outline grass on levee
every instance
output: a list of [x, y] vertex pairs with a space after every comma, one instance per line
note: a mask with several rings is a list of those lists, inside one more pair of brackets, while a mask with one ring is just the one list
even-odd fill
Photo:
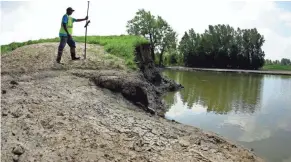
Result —
[[264, 65], [262, 69], [263, 70], [278, 70], [287, 71], [291, 71], [291, 65], [284, 65], [276, 64], [274, 65]]
[[[136, 69], [138, 67], [137, 66], [134, 60], [134, 51], [135, 47], [144, 43], [145, 43], [149, 42], [147, 40], [141, 37], [129, 35], [122, 35], [118, 36], [87, 36], [87, 43], [90, 44], [98, 44], [105, 47], [103, 48], [109, 53], [125, 60], [125, 65], [132, 69]], [[33, 44], [51, 42], [59, 42], [60, 38], [58, 37], [56, 38], [44, 39], [34, 40], [30, 40], [26, 42], [14, 42], [6, 45], [2, 45], [1, 48], [1, 54], [5, 54], [6, 53], [14, 50], [17, 48], [28, 45]], [[73, 36], [74, 40], [78, 43], [79, 42], [85, 42], [85, 37], [83, 36]]]

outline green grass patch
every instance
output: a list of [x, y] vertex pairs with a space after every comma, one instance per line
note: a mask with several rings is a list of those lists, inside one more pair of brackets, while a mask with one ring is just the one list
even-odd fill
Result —
[[264, 66], [263, 66], [262, 70], [280, 70], [287, 71], [291, 71], [291, 65], [266, 65]]
[[[96, 44], [104, 46], [105, 51], [113, 55], [121, 58], [125, 60], [127, 66], [132, 69], [136, 69], [137, 67], [135, 62], [134, 61], [135, 56], [134, 55], [134, 51], [135, 47], [144, 43], [145, 43], [149, 42], [147, 40], [141, 37], [128, 35], [122, 35], [118, 36], [87, 36], [87, 43], [90, 44]], [[58, 37], [56, 38], [46, 39], [32, 40], [25, 42], [14, 42], [7, 45], [3, 45], [1, 46], [1, 50], [2, 54], [15, 50], [17, 48], [28, 45], [33, 44], [49, 42], [59, 42], [60, 39]], [[79, 42], [84, 43], [85, 41], [85, 37], [83, 36], [73, 36], [74, 40], [75, 40], [77, 44]]]

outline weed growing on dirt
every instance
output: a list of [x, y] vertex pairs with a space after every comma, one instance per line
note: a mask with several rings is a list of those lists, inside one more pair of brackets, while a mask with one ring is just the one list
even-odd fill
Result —
[[[136, 69], [137, 68], [136, 64], [134, 60], [134, 51], [135, 47], [141, 44], [146, 43], [147, 43], [147, 40], [141, 37], [128, 35], [122, 35], [118, 36], [87, 36], [87, 43], [90, 44], [98, 44], [104, 46], [105, 51], [111, 54], [121, 58], [124, 59], [127, 66], [132, 69]], [[26, 42], [14, 42], [7, 45], [3, 45], [1, 46], [1, 50], [2, 54], [15, 50], [16, 48], [32, 44], [42, 43], [49, 42], [59, 42], [59, 38], [57, 37], [58, 38], [44, 39], [34, 40], [30, 40]], [[85, 41], [85, 37], [83, 36], [73, 36], [74, 40], [78, 43], [84, 43]]]

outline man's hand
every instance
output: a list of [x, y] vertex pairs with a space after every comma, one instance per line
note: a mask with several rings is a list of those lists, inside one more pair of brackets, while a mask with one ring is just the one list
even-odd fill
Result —
[[80, 22], [83, 21], [88, 20], [88, 16], [87, 16], [83, 19], [76, 19], [76, 22]]

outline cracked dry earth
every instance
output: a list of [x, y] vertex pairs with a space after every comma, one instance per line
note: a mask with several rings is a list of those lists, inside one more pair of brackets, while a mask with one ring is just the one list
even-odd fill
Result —
[[[1, 86], [2, 90], [1, 103], [1, 159], [3, 162], [10, 161], [21, 161], [25, 162], [36, 161], [46, 161], [50, 162], [63, 161], [105, 162], [122, 161], [133, 161], [137, 162], [150, 161], [189, 161], [214, 162], [218, 161], [225, 162], [239, 161], [244, 162], [263, 161], [252, 152], [241, 147], [213, 133], [205, 132], [200, 129], [193, 127], [184, 125], [147, 113], [127, 100], [120, 94], [97, 86], [87, 78], [74, 75], [75, 70], [47, 70], [31, 73], [14, 75], [10, 74], [5, 74], [1, 75]], [[87, 70], [87, 73], [94, 73], [94, 70]]]

